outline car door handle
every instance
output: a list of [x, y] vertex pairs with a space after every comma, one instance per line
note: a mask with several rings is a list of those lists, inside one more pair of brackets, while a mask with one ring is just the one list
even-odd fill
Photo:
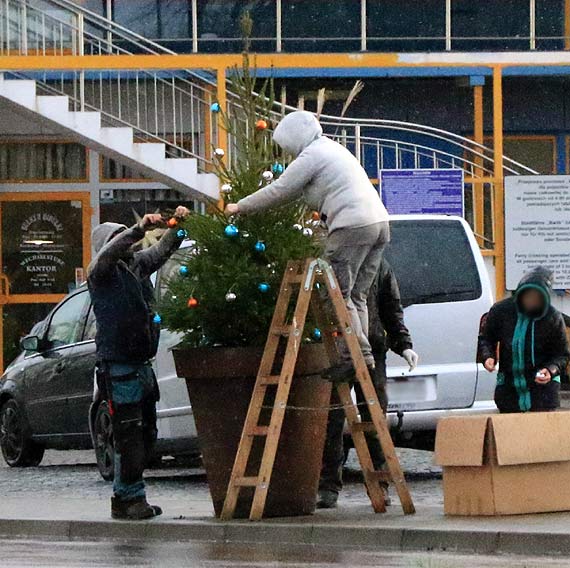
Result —
[[62, 373], [65, 368], [65, 363], [61, 362], [56, 365], [55, 370], [56, 373]]

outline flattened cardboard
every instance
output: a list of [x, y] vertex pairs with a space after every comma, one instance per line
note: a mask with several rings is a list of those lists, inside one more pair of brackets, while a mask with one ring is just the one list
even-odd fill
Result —
[[522, 415], [516, 414], [507, 414], [491, 416], [492, 425], [497, 449], [497, 460], [499, 465], [510, 465], [566, 461], [570, 460], [570, 414], [566, 412], [543, 412]]
[[438, 425], [436, 441], [436, 461], [443, 466], [444, 510], [446, 515], [499, 515], [562, 511], [570, 510], [570, 440], [570, 413], [566, 412], [534, 413], [442, 419]]
[[435, 448], [435, 459], [437, 464], [443, 466], [453, 465], [458, 466], [479, 466], [483, 464], [483, 454], [485, 435], [489, 415], [484, 415], [460, 418], [456, 417], [445, 418], [439, 421], [437, 429], [437, 434]]

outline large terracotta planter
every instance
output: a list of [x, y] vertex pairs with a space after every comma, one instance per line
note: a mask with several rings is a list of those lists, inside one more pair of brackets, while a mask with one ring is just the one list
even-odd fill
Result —
[[[173, 351], [178, 376], [185, 378], [192, 407], [212, 499], [216, 516], [220, 515], [263, 350], [262, 348], [178, 348]], [[327, 408], [330, 402], [331, 385], [318, 375], [328, 364], [324, 348], [320, 344], [304, 345], [300, 353], [288, 405], [303, 408], [302, 410], [287, 409], [264, 513], [265, 517], [307, 515], [314, 513], [327, 423]], [[235, 516], [241, 518], [248, 516], [253, 488], [243, 488]], [[261, 440], [255, 440], [247, 476], [257, 473], [263, 444]], [[320, 410], [306, 410], [307, 406]]]

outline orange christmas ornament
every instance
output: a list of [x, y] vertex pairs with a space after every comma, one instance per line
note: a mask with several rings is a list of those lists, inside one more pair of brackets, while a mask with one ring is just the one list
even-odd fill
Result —
[[320, 220], [320, 215], [318, 211], [313, 211], [311, 215], [311, 217], [313, 221], [317, 221]]
[[187, 304], [189, 308], [194, 308], [198, 306], [198, 300], [194, 297], [190, 297]]
[[262, 119], [260, 119], [256, 121], [255, 126], [257, 130], [263, 130], [267, 129], [268, 125], [266, 121]]
[[167, 221], [167, 225], [169, 228], [173, 228], [177, 226], [178, 224], [178, 222], [176, 218], [172, 217]]

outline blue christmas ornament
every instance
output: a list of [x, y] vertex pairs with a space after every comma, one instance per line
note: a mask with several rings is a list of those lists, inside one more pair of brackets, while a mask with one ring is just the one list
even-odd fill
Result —
[[215, 113], [219, 113], [221, 111], [221, 107], [219, 103], [218, 102], [214, 102], [211, 106], [210, 108], [211, 112]]
[[274, 174], [278, 175], [282, 174], [285, 168], [284, 168], [283, 164], [277, 162], [273, 164], [271, 169]]
[[229, 224], [225, 227], [224, 232], [227, 237], [235, 237], [239, 234], [239, 229], [233, 224]]
[[160, 324], [162, 321], [162, 320], [161, 316], [157, 313], [158, 314], [155, 314], [153, 318], [153, 322], [156, 324]]
[[258, 290], [263, 293], [265, 293], [269, 291], [270, 287], [269, 283], [263, 282], [259, 284], [258, 285]]
[[265, 251], [266, 250], [266, 246], [264, 242], [262, 241], [257, 241], [255, 245], [254, 246], [255, 251], [261, 253]]
[[185, 239], [188, 235], [187, 231], [184, 229], [179, 229], [176, 234], [179, 239]]
[[188, 267], [184, 265], [181, 265], [179, 268], [179, 274], [182, 276], [186, 276], [188, 273]]
[[312, 333], [313, 338], [316, 340], [317, 340], [321, 339], [322, 335], [322, 333], [320, 329], [319, 328], [315, 328]]

